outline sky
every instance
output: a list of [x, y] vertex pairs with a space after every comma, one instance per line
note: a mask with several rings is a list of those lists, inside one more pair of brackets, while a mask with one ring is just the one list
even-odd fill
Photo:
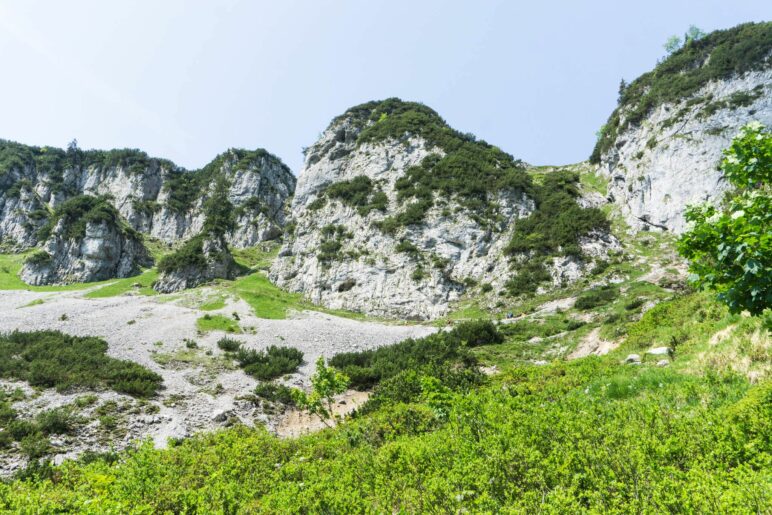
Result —
[[662, 46], [670, 34], [682, 34], [692, 23], [706, 31], [730, 27], [743, 22], [772, 20], [772, 3], [767, 0], [528, 1], [504, 0], [295, 0], [253, 1], [139, 0], [115, 2], [100, 0], [0, 0], [0, 138], [31, 144], [63, 147], [75, 137], [81, 148], [137, 148], [190, 169], [200, 168], [227, 148], [264, 148], [280, 157], [297, 174], [302, 166], [302, 148], [311, 145], [334, 117], [350, 107], [369, 100], [396, 97], [432, 106], [455, 129], [473, 134], [532, 164], [568, 164], [588, 158], [598, 130], [615, 106], [620, 79], [631, 80], [652, 68], [665, 53]]

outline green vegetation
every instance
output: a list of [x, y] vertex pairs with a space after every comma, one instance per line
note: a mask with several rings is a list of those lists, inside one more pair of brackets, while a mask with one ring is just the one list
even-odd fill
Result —
[[107, 285], [89, 292], [83, 296], [87, 298], [101, 298], [117, 296], [130, 291], [134, 291], [142, 295], [156, 295], [157, 293], [151, 288], [158, 276], [157, 270], [153, 269], [148, 269], [139, 275], [110, 281]]
[[[459, 389], [414, 367], [404, 373], [400, 385], [385, 379], [378, 387], [384, 401], [333, 428], [299, 438], [279, 439], [262, 430], [241, 426], [214, 433], [201, 434], [160, 451], [149, 442], [115, 459], [65, 463], [58, 467], [40, 467], [20, 480], [0, 484], [0, 509], [12, 512], [43, 511], [85, 512], [97, 505], [101, 511], [194, 512], [493, 512], [560, 513], [611, 512], [765, 513], [772, 499], [772, 446], [768, 437], [772, 428], [772, 388], [767, 378], [753, 386], [733, 368], [740, 360], [721, 354], [727, 342], [707, 343], [718, 330], [736, 326], [735, 333], [756, 334], [760, 321], [732, 314], [700, 292], [664, 302], [630, 324], [628, 342], [612, 355], [537, 366], [513, 363], [486, 382]], [[681, 335], [671, 367], [621, 365], [625, 354], [669, 342], [675, 330]], [[757, 351], [742, 356], [770, 360]], [[499, 348], [504, 343], [472, 349]]]
[[255, 396], [268, 402], [281, 404], [285, 406], [294, 406], [296, 405], [292, 395], [292, 389], [284, 385], [266, 382], [261, 382], [255, 387], [254, 394]]
[[[188, 171], [177, 168], [170, 169], [165, 179], [164, 188], [168, 193], [166, 204], [171, 210], [180, 213], [184, 213], [190, 210], [198, 199], [204, 196], [212, 182], [216, 180], [224, 166], [229, 166], [231, 170], [238, 171], [247, 170], [255, 166], [259, 166], [261, 160], [270, 160], [277, 163], [287, 171], [290, 171], [280, 160], [263, 149], [259, 149], [252, 151], [241, 149], [229, 149], [217, 157], [201, 169], [194, 171]], [[253, 202], [243, 206], [242, 210], [254, 209], [259, 207]]]
[[582, 310], [586, 310], [605, 305], [616, 299], [618, 296], [618, 290], [613, 286], [608, 285], [597, 287], [584, 291], [578, 298], [574, 306], [577, 309]]
[[713, 32], [702, 38], [690, 40], [657, 65], [652, 71], [642, 75], [625, 88], [620, 97], [619, 104], [606, 123], [606, 129], [596, 144], [590, 159], [594, 163], [599, 162], [601, 155], [613, 146], [619, 134], [628, 127], [636, 126], [657, 107], [665, 103], [676, 103], [687, 99], [711, 81], [725, 79], [749, 71], [765, 69], [772, 63], [769, 56], [772, 49], [772, 22], [742, 24], [730, 29]]
[[467, 349], [471, 347], [501, 343], [503, 338], [490, 321], [473, 321], [460, 324], [449, 332], [442, 332], [419, 339], [408, 339], [396, 344], [368, 351], [339, 353], [331, 358], [330, 364], [343, 372], [349, 377], [351, 387], [359, 389], [367, 389], [390, 379], [397, 383], [406, 379], [419, 380], [417, 373], [445, 378], [453, 377], [460, 383], [477, 380], [474, 368], [476, 361]]
[[611, 228], [606, 213], [597, 208], [583, 208], [577, 204], [576, 199], [579, 195], [580, 174], [575, 170], [548, 171], [542, 176], [541, 181], [531, 190], [537, 207], [527, 218], [517, 221], [509, 243], [504, 252], [512, 258], [516, 273], [506, 283], [506, 291], [512, 295], [535, 292], [540, 285], [551, 278], [545, 264], [548, 257], [560, 255], [582, 257], [580, 239], [595, 231], [605, 232]]
[[695, 225], [679, 240], [679, 249], [683, 256], [690, 260], [691, 281], [699, 287], [712, 289], [718, 292], [718, 297], [734, 313], [746, 310], [757, 316], [772, 305], [772, 134], [760, 124], [756, 123], [744, 127], [725, 152], [721, 167], [726, 178], [735, 188], [727, 194], [722, 209], [710, 205], [694, 206], [687, 210], [686, 219]]
[[511, 241], [507, 248], [507, 253], [512, 254], [528, 252], [534, 252], [541, 255], [559, 253], [565, 255], [579, 255], [581, 251], [578, 244], [580, 238], [594, 230], [605, 231], [609, 229], [609, 223], [604, 213], [596, 208], [582, 208], [576, 202], [579, 192], [577, 185], [579, 181], [579, 174], [575, 172], [560, 171], [546, 174], [535, 196], [536, 210], [528, 217], [517, 222]]
[[388, 199], [384, 192], [375, 185], [369, 177], [365, 176], [357, 176], [350, 180], [342, 181], [334, 183], [323, 190], [319, 193], [319, 197], [314, 202], [314, 206], [308, 206], [312, 209], [321, 207], [324, 203], [324, 199], [328, 198], [333, 200], [337, 200], [346, 205], [356, 208], [360, 216], [367, 216], [372, 210], [386, 211]]
[[169, 273], [178, 270], [182, 270], [186, 268], [205, 267], [207, 262], [203, 252], [204, 235], [200, 234], [187, 240], [175, 251], [166, 255], [159, 260], [157, 269], [161, 273]]
[[70, 198], [60, 205], [49, 219], [47, 223], [39, 229], [38, 236], [39, 240], [46, 240], [55, 226], [62, 220], [65, 225], [64, 237], [70, 239], [79, 239], [85, 236], [86, 226], [90, 223], [98, 224], [106, 223], [117, 228], [127, 235], [137, 236], [137, 232], [123, 222], [118, 212], [106, 197], [97, 197], [89, 195], [81, 195]]
[[197, 319], [196, 323], [198, 330], [202, 332], [217, 331], [224, 331], [230, 333], [241, 333], [242, 331], [237, 321], [222, 315], [213, 315], [207, 314]]
[[303, 363], [303, 353], [295, 348], [287, 347], [280, 347], [272, 345], [263, 351], [257, 351], [253, 349], [245, 349], [241, 347], [236, 351], [235, 358], [236, 360], [246, 373], [260, 380], [267, 381], [289, 374], [296, 372], [298, 367]]
[[114, 359], [106, 356], [107, 344], [103, 339], [92, 337], [77, 337], [69, 336], [57, 331], [39, 331], [30, 333], [16, 332], [0, 335], [0, 377], [26, 381], [33, 386], [54, 387], [61, 392], [73, 388], [109, 388], [119, 392], [139, 397], [153, 396], [161, 386], [162, 378], [156, 374], [133, 362]]
[[330, 421], [340, 419], [334, 414], [333, 407], [336, 395], [343, 393], [347, 389], [349, 380], [347, 376], [334, 369], [325, 365], [324, 358], [320, 356], [317, 361], [315, 373], [311, 378], [311, 392], [307, 393], [299, 389], [290, 390], [291, 396], [294, 402], [298, 407], [318, 416], [326, 425], [330, 426]]
[[[363, 128], [357, 139], [357, 145], [388, 140], [405, 141], [413, 136], [425, 139], [428, 147], [441, 149], [446, 155], [433, 154], [426, 157], [420, 165], [409, 168], [395, 185], [399, 201], [406, 207], [403, 211], [383, 221], [381, 227], [389, 233], [402, 226], [420, 223], [426, 213], [435, 203], [435, 193], [444, 199], [453, 198], [486, 223], [496, 218], [495, 208], [491, 201], [502, 191], [530, 191], [530, 181], [524, 170], [524, 165], [496, 147], [450, 128], [436, 112], [420, 103], [404, 102], [395, 97], [386, 100], [369, 102], [349, 109], [341, 117], [350, 117]], [[362, 193], [367, 190], [366, 181], [360, 179], [358, 183], [347, 184], [343, 189], [347, 198], [356, 198], [365, 206]], [[369, 197], [367, 202], [379, 204]]]

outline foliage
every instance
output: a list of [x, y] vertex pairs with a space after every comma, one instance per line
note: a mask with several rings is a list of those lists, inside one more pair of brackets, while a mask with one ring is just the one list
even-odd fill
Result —
[[581, 310], [586, 310], [605, 305], [609, 303], [618, 297], [618, 290], [613, 286], [607, 285], [605, 286], [600, 286], [584, 291], [577, 299], [574, 305], [575, 308]]
[[62, 392], [76, 387], [99, 388], [109, 388], [119, 392], [139, 397], [148, 397], [154, 395], [161, 386], [162, 380], [160, 376], [136, 363], [112, 358], [106, 355], [107, 343], [100, 338], [69, 336], [57, 331], [38, 331], [34, 332], [14, 332], [0, 335], [0, 377], [28, 381], [32, 386], [53, 387]]
[[158, 263], [158, 271], [161, 273], [169, 273], [178, 270], [183, 270], [187, 268], [206, 267], [206, 260], [203, 250], [204, 236], [200, 234], [187, 240], [175, 251], [161, 258]]
[[658, 106], [667, 103], [677, 103], [688, 98], [712, 81], [726, 79], [749, 71], [765, 69], [771, 65], [770, 52], [772, 48], [772, 22], [742, 24], [730, 29], [713, 32], [704, 37], [690, 40], [660, 63], [651, 71], [640, 76], [626, 88], [618, 106], [611, 115], [606, 125], [608, 129], [596, 144], [590, 159], [594, 164], [613, 146], [619, 134], [628, 127], [635, 127]]
[[236, 351], [235, 358], [236, 360], [246, 373], [260, 380], [267, 381], [289, 374], [296, 372], [298, 368], [303, 362], [303, 353], [299, 350], [294, 348], [283, 346], [282, 347], [271, 345], [267, 349], [259, 351], [252, 349], [246, 349], [241, 347]]
[[457, 336], [469, 347], [475, 347], [484, 345], [498, 344], [504, 342], [504, 337], [499, 331], [497, 326], [489, 320], [474, 320], [460, 323], [451, 331]]
[[334, 397], [347, 389], [349, 381], [347, 376], [331, 367], [326, 366], [322, 356], [317, 359], [315, 372], [311, 378], [311, 392], [307, 393], [299, 389], [294, 389], [290, 392], [295, 403], [299, 408], [317, 416], [327, 425], [333, 420], [337, 419], [333, 411]]
[[106, 223], [117, 228], [126, 234], [135, 234], [135, 232], [122, 222], [119, 213], [106, 197], [97, 197], [89, 195], [81, 195], [68, 199], [57, 208], [46, 224], [41, 227], [38, 232], [39, 239], [44, 240], [50, 236], [53, 229], [61, 220], [65, 226], [64, 237], [70, 239], [79, 239], [85, 237], [86, 226], [91, 223], [95, 224]]
[[560, 253], [566, 255], [578, 255], [582, 252], [579, 247], [579, 238], [595, 230], [608, 230], [609, 224], [605, 214], [597, 208], [583, 208], [574, 201], [579, 194], [578, 186], [579, 176], [576, 172], [561, 171], [546, 174], [536, 196], [536, 210], [525, 219], [517, 221], [512, 238], [506, 250], [509, 255], [526, 252], [534, 252], [538, 254]]
[[734, 376], [685, 375], [671, 368], [621, 366], [616, 359], [592, 358], [543, 366], [517, 366], [490, 386], [459, 395], [428, 383], [419, 403], [394, 403], [320, 433], [291, 439], [278, 439], [264, 430], [241, 427], [195, 436], [166, 450], [155, 449], [150, 441], [116, 461], [68, 462], [54, 469], [54, 473], [0, 484], [0, 509], [12, 512], [52, 511], [85, 512], [97, 505], [100, 512], [401, 512], [629, 513], [682, 512], [698, 513], [765, 512], [772, 496], [770, 485], [772, 410], [772, 385], [765, 383], [754, 387]]
[[284, 385], [280, 384], [266, 382], [262, 382], [256, 386], [254, 392], [255, 396], [270, 402], [282, 404], [288, 406], [295, 406], [295, 401], [292, 394], [292, 389]]
[[321, 192], [319, 197], [315, 202], [322, 202], [323, 197], [339, 201], [346, 205], [356, 208], [360, 216], [367, 216], [372, 210], [386, 211], [388, 199], [381, 189], [374, 185], [372, 180], [365, 175], [357, 176], [352, 179], [333, 183]]
[[419, 339], [408, 339], [398, 343], [376, 349], [357, 352], [346, 352], [337, 354], [330, 359], [330, 364], [344, 372], [350, 379], [352, 388], [366, 389], [408, 370], [422, 370], [422, 374], [441, 375], [454, 368], [471, 368], [476, 365], [476, 361], [466, 348], [464, 337], [471, 339], [473, 343], [480, 341], [498, 341], [497, 331], [491, 332], [485, 335], [481, 335], [479, 341], [469, 333], [476, 322], [447, 332], [442, 332]]
[[717, 208], [711, 205], [692, 206], [687, 210], [686, 219], [694, 226], [679, 239], [679, 252], [690, 261], [690, 281], [699, 287], [717, 291], [719, 299], [734, 313], [746, 310], [757, 316], [772, 305], [772, 134], [760, 124], [752, 123], [742, 129], [729, 148], [725, 150], [721, 167], [725, 177], [735, 188], [727, 194], [723, 208]]
[[[409, 138], [418, 137], [424, 139], [429, 150], [435, 148], [442, 152], [430, 154], [419, 165], [411, 167], [395, 184], [398, 200], [406, 207], [381, 226], [385, 231], [390, 232], [401, 226], [420, 223], [429, 209], [434, 205], [436, 194], [444, 199], [454, 198], [466, 209], [489, 221], [495, 218], [490, 201], [502, 191], [528, 192], [531, 186], [529, 177], [524, 171], [525, 165], [499, 149], [468, 134], [464, 134], [451, 128], [435, 111], [420, 103], [406, 102], [396, 98], [390, 98], [382, 101], [375, 101], [353, 107], [340, 117], [333, 120], [332, 126], [345, 116], [351, 119], [362, 128], [357, 139], [357, 145], [392, 140], [406, 143]], [[365, 186], [363, 180], [359, 187]]]
[[241, 347], [241, 342], [232, 338], [226, 336], [219, 339], [217, 343], [218, 348], [226, 352], [234, 352], [238, 351]]

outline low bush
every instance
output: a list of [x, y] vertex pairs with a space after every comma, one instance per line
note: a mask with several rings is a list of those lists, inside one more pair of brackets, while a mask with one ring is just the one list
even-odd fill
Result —
[[[419, 339], [408, 339], [396, 344], [366, 351], [339, 353], [332, 357], [328, 363], [339, 369], [349, 377], [351, 386], [357, 389], [367, 389], [406, 370], [423, 370], [423, 374], [440, 375], [444, 369], [453, 367], [474, 368], [477, 360], [469, 353], [462, 339], [461, 334], [477, 342], [469, 329], [457, 329], [446, 333], [442, 332]], [[497, 337], [495, 332], [481, 337], [482, 342]]]
[[109, 388], [119, 392], [139, 397], [153, 396], [162, 385], [162, 377], [134, 362], [114, 359], [106, 355], [107, 343], [100, 338], [70, 336], [57, 331], [15, 332], [0, 335], [0, 377], [26, 381], [34, 386], [53, 387], [62, 392], [74, 387], [95, 388]]
[[613, 286], [607, 285], [593, 288], [584, 292], [578, 297], [574, 307], [580, 310], [586, 310], [601, 306], [608, 304], [617, 298], [619, 293], [617, 288]]
[[294, 373], [303, 362], [303, 353], [297, 349], [289, 347], [271, 346], [262, 351], [250, 349], [239, 348], [234, 356], [236, 360], [246, 373], [260, 380], [268, 381], [284, 375]]
[[504, 342], [504, 337], [499, 331], [496, 325], [489, 320], [477, 320], [463, 322], [457, 325], [451, 332], [452, 335], [457, 336], [469, 347], [475, 347], [483, 345], [498, 344]]
[[241, 342], [237, 340], [227, 337], [221, 337], [217, 342], [217, 347], [226, 352], [234, 352], [238, 351], [241, 347]]
[[292, 390], [288, 386], [272, 383], [264, 382], [259, 384], [255, 387], [254, 394], [258, 397], [266, 400], [270, 402], [277, 403], [289, 406], [294, 406], [295, 402], [291, 394]]

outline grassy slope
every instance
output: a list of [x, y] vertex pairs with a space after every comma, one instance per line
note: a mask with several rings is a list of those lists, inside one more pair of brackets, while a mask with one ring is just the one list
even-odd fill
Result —
[[[626, 256], [615, 258], [604, 272], [568, 288], [527, 299], [505, 299], [507, 304], [491, 310], [489, 301], [470, 303], [453, 316], [498, 318], [508, 310], [529, 316], [502, 329], [508, 335], [505, 343], [472, 349], [484, 365], [496, 365], [501, 372], [482, 387], [467, 394], [427, 392], [420, 402], [385, 406], [370, 414], [350, 420], [337, 428], [295, 439], [279, 440], [261, 429], [237, 428], [196, 436], [163, 452], [147, 444], [116, 463], [98, 460], [90, 464], [66, 463], [46, 479], [0, 485], [0, 509], [88, 511], [90, 506], [117, 512], [201, 511], [294, 512], [453, 512], [457, 511], [572, 512], [764, 512], [772, 507], [772, 384], [772, 353], [769, 336], [758, 319], [730, 314], [707, 293], [679, 292], [642, 279], [652, 270], [668, 270], [676, 265], [670, 238], [657, 233], [624, 238]], [[286, 316], [287, 310], [306, 306], [301, 297], [276, 290], [260, 272], [220, 285], [247, 300], [261, 316]], [[617, 278], [615, 297], [593, 308], [537, 313], [542, 303], [570, 296], [584, 296], [589, 285]], [[529, 360], [563, 356], [595, 328], [603, 338], [618, 340], [620, 347], [608, 355], [534, 367]], [[675, 347], [674, 361], [667, 368], [656, 367], [650, 358], [639, 366], [621, 364], [626, 354], [664, 345]], [[254, 269], [267, 265], [263, 253], [255, 251], [239, 258]], [[583, 175], [583, 185], [602, 191], [603, 181]], [[645, 302], [660, 302], [643, 314]], [[626, 229], [615, 219], [617, 235]]]
[[[564, 513], [569, 512], [765, 512], [772, 504], [772, 452], [769, 435], [772, 430], [772, 389], [768, 378], [753, 387], [745, 377], [704, 358], [703, 352], [720, 353], [720, 348], [706, 344], [712, 334], [733, 324], [748, 324], [757, 330], [761, 321], [730, 316], [706, 294], [691, 294], [666, 302], [629, 327], [630, 339], [612, 355], [541, 366], [514, 365], [471, 394], [430, 399], [409, 405], [397, 404], [317, 434], [282, 441], [259, 429], [241, 427], [195, 437], [163, 452], [146, 445], [117, 463], [65, 464], [51, 479], [0, 485], [0, 507], [10, 510], [38, 509], [87, 510], [90, 505], [105, 511], [243, 510], [249, 512], [414, 512], [499, 511]], [[682, 330], [689, 336], [678, 344], [674, 365], [667, 367], [621, 365], [624, 354], [667, 341], [672, 330]]]
[[[249, 269], [253, 272], [232, 281], [218, 281], [214, 287], [217, 293], [205, 297], [194, 306], [205, 311], [217, 310], [224, 307], [226, 295], [232, 294], [245, 300], [254, 310], [257, 317], [271, 319], [285, 319], [290, 311], [312, 310], [349, 318], [366, 319], [365, 315], [342, 310], [327, 309], [305, 300], [301, 294], [291, 293], [282, 290], [271, 283], [265, 274], [279, 250], [279, 244], [272, 242], [245, 249], [233, 249], [232, 253], [238, 263]], [[0, 290], [23, 290], [47, 292], [74, 291], [90, 288], [95, 288], [83, 296], [87, 298], [102, 298], [118, 296], [130, 292], [134, 292], [144, 295], [157, 295], [151, 284], [159, 277], [156, 268], [149, 269], [136, 276], [91, 283], [78, 283], [60, 286], [29, 286], [17, 276], [27, 254], [0, 254]], [[156, 260], [169, 248], [158, 242], [151, 242], [150, 249]], [[183, 297], [192, 295], [197, 298], [199, 288], [183, 293]], [[204, 330], [212, 330], [209, 323]], [[169, 296], [160, 296], [163, 301]]]

